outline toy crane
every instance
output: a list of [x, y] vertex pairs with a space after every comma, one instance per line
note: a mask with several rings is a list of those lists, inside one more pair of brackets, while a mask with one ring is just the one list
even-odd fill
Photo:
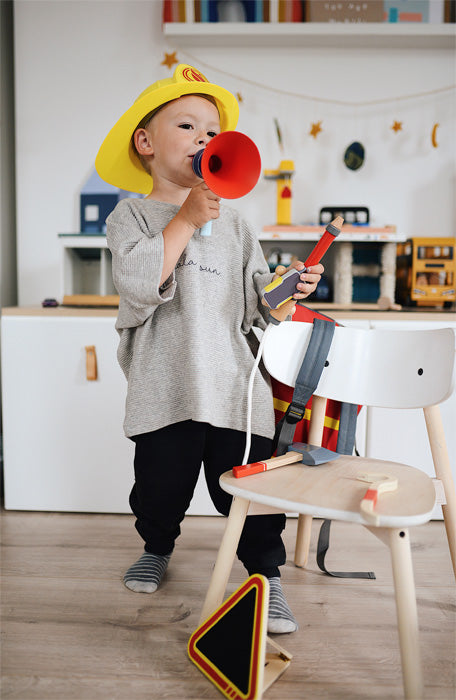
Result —
[[291, 214], [292, 196], [291, 179], [294, 172], [294, 161], [290, 160], [282, 160], [278, 169], [273, 170], [269, 169], [264, 171], [264, 175], [265, 179], [277, 180], [277, 225], [291, 225]]

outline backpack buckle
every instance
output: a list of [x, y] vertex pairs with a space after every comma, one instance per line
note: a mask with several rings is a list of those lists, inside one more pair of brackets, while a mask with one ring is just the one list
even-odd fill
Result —
[[296, 424], [304, 418], [305, 412], [306, 407], [301, 404], [294, 403], [290, 403], [285, 414], [285, 421], [291, 424]]

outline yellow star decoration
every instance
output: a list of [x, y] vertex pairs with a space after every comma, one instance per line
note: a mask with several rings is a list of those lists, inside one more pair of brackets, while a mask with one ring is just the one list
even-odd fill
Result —
[[241, 94], [242, 93], [237, 92], [236, 94], [237, 100], [240, 104], [241, 103], [243, 102], [243, 98]]
[[313, 136], [316, 140], [318, 134], [322, 131], [321, 125], [323, 121], [320, 121], [316, 123], [312, 123], [311, 128], [310, 132], [309, 130], [309, 135]]
[[402, 122], [394, 121], [393, 125], [391, 127], [392, 130], [397, 133], [398, 132], [402, 130]]
[[169, 68], [171, 69], [173, 65], [179, 63], [179, 62], [176, 56], [176, 51], [175, 51], [171, 53], [165, 53], [165, 57], [163, 61], [162, 60], [161, 65], [165, 65]]

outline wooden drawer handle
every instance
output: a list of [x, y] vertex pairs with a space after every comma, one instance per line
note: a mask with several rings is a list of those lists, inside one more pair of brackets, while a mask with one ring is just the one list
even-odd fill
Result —
[[97, 380], [97, 362], [96, 351], [95, 346], [85, 346], [86, 354], [86, 379], [89, 381], [93, 381]]

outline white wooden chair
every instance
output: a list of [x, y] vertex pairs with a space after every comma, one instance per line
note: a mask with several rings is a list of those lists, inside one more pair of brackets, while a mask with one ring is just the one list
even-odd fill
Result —
[[[362, 524], [390, 548], [394, 583], [405, 698], [416, 700], [422, 697], [423, 687], [419, 647], [416, 599], [408, 527], [426, 523], [431, 517], [435, 501], [434, 483], [422, 470], [388, 461], [350, 456], [343, 456], [317, 467], [294, 464], [244, 478], [235, 478], [231, 471], [221, 475], [221, 487], [233, 496], [233, 502], [200, 619], [204, 620], [222, 603], [246, 515], [274, 510], [299, 513], [308, 532], [312, 516]], [[456, 529], [456, 499], [438, 405], [451, 394], [455, 351], [453, 330], [409, 331], [371, 330], [336, 327], [327, 363], [314, 393], [309, 442], [320, 445], [327, 398], [367, 406], [424, 409], [437, 477], [444, 485], [447, 503], [444, 509], [445, 523], [454, 566]], [[270, 374], [287, 385], [293, 387], [310, 338], [311, 326], [306, 323], [282, 323], [269, 328], [263, 354], [265, 365]], [[374, 514], [369, 516], [361, 511], [360, 504], [366, 492], [366, 483], [357, 479], [363, 473], [387, 475], [397, 480], [397, 490], [380, 495]], [[305, 558], [308, 535], [298, 536], [298, 563]]]

